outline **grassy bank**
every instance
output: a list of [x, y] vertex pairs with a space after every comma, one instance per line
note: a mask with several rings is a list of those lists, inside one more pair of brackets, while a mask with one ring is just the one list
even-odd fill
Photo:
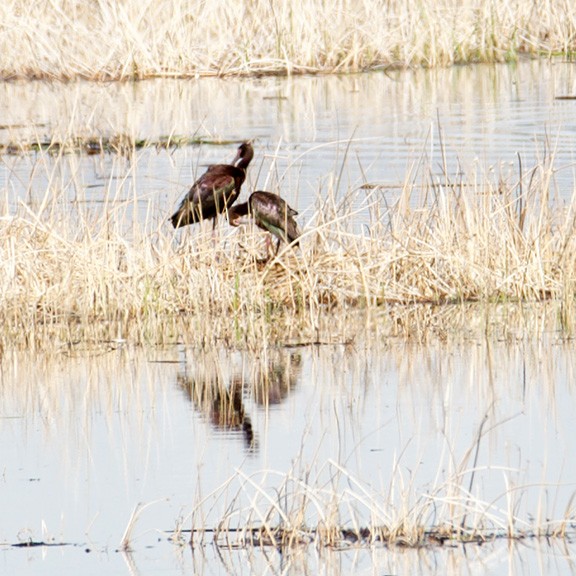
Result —
[[303, 231], [299, 248], [283, 247], [278, 256], [265, 262], [264, 232], [251, 228], [233, 229], [222, 219], [215, 238], [210, 225], [188, 227], [177, 234], [162, 216], [157, 205], [149, 204], [144, 220], [132, 220], [137, 191], [119, 196], [130, 199], [105, 198], [96, 209], [81, 201], [72, 203], [66, 191], [49, 183], [43, 198], [30, 205], [21, 203], [16, 212], [0, 218], [0, 343], [4, 346], [37, 346], [112, 339], [154, 343], [178, 340], [185, 329], [187, 341], [232, 343], [247, 346], [269, 342], [316, 342], [327, 331], [344, 333], [348, 315], [361, 311], [381, 311], [400, 304], [437, 306], [446, 304], [557, 301], [562, 324], [571, 330], [576, 279], [576, 199], [561, 201], [555, 197], [553, 155], [544, 162], [503, 180], [477, 174], [459, 176], [459, 181], [431, 176], [428, 168], [409, 175], [396, 197], [374, 185], [339, 191], [336, 177], [317, 192], [316, 206], [299, 218]]
[[464, 2], [425, 0], [419, 2], [370, 0], [360, 3], [347, 0], [317, 2], [286, 0], [275, 2], [262, 1], [229, 3], [216, 0], [193, 4], [184, 0], [126, 1], [99, 0], [86, 3], [64, 0], [39, 3], [10, 0], [1, 5], [0, 51], [3, 55], [0, 71], [1, 78], [122, 79], [177, 76], [346, 72], [394, 66], [442, 66], [460, 63], [514, 60], [521, 54], [535, 55], [568, 54], [574, 53], [576, 19], [571, 3], [566, 0], [551, 0], [544, 2], [494, 0], [468, 0]]

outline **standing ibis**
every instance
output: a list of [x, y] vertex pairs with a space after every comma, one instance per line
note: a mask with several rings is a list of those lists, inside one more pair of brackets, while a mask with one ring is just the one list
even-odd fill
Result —
[[246, 177], [246, 170], [254, 155], [252, 144], [244, 141], [238, 148], [236, 156], [231, 164], [218, 164], [209, 166], [205, 173], [197, 179], [181, 202], [177, 210], [170, 218], [172, 225], [176, 228], [199, 222], [203, 220], [213, 219], [215, 228], [217, 215], [229, 209], [239, 196], [241, 187]]
[[255, 191], [250, 196], [247, 202], [235, 206], [228, 210], [228, 221], [233, 226], [238, 226], [252, 221], [260, 228], [269, 232], [278, 239], [276, 250], [277, 254], [281, 240], [292, 244], [300, 235], [297, 224], [293, 217], [299, 213], [289, 206], [279, 195], [264, 191]]

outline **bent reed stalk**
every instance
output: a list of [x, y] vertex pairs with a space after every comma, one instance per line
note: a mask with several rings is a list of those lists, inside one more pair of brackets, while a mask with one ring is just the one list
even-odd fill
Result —
[[[192, 521], [192, 529], [185, 528], [185, 523], [179, 523], [172, 535], [173, 541], [185, 544], [187, 533], [192, 547], [205, 545], [209, 541], [222, 548], [241, 549], [256, 547], [272, 547], [278, 550], [292, 549], [308, 545], [342, 550], [361, 547], [379, 546], [420, 548], [455, 543], [481, 544], [503, 539], [520, 541], [533, 538], [566, 539], [574, 535], [574, 512], [570, 502], [565, 512], [567, 516], [547, 520], [539, 525], [532, 518], [525, 519], [505, 507], [508, 499], [516, 501], [535, 486], [507, 486], [497, 501], [487, 502], [467, 493], [462, 485], [463, 478], [456, 475], [430, 492], [418, 494], [399, 477], [392, 481], [391, 494], [378, 493], [369, 488], [336, 463], [331, 461], [325, 465], [333, 474], [330, 484], [325, 486], [309, 474], [303, 477], [267, 470], [248, 476], [239, 471], [220, 488], [198, 502], [193, 511], [184, 521]], [[225, 512], [215, 525], [206, 524], [203, 507], [224, 508]], [[465, 525], [459, 522], [469, 516], [474, 518]], [[346, 481], [348, 488], [337, 486]]]
[[[109, 341], [219, 343], [237, 346], [321, 341], [325, 333], [345, 333], [348, 315], [356, 311], [385, 310], [398, 305], [558, 301], [562, 328], [571, 330], [576, 288], [576, 197], [563, 201], [555, 199], [553, 154], [527, 172], [496, 182], [476, 174], [461, 177], [455, 182], [426, 173], [410, 175], [394, 198], [385, 190], [371, 184], [340, 192], [331, 184], [317, 191], [315, 214], [302, 213], [300, 247], [284, 246], [276, 257], [265, 262], [264, 233], [253, 228], [233, 229], [221, 217], [215, 238], [209, 224], [191, 227], [177, 236], [166, 221], [170, 209], [143, 200], [135, 190], [118, 190], [95, 208], [87, 202], [70, 201], [66, 186], [49, 181], [43, 198], [33, 204], [19, 204], [14, 215], [4, 206], [0, 220], [0, 346], [35, 347]], [[119, 186], [129, 186], [127, 178]]]
[[[438, 481], [425, 489], [416, 486], [418, 467], [404, 471], [400, 456], [390, 464], [391, 476], [387, 486], [374, 486], [374, 482], [362, 480], [333, 460], [304, 465], [298, 457], [288, 472], [265, 469], [248, 475], [238, 470], [220, 486], [204, 497], [198, 496], [191, 512], [177, 524], [171, 538], [182, 545], [188, 542], [193, 546], [203, 546], [209, 541], [222, 548], [237, 549], [272, 547], [280, 551], [310, 545], [341, 550], [352, 548], [378, 546], [418, 548], [458, 543], [479, 544], [506, 539], [510, 541], [540, 538], [562, 540], [574, 536], [574, 510], [572, 496], [563, 510], [551, 510], [542, 502], [556, 499], [541, 498], [536, 515], [521, 512], [517, 503], [530, 494], [554, 491], [555, 485], [522, 484], [511, 481], [513, 470], [488, 464], [482, 465], [472, 458], [476, 447], [471, 445], [459, 462], [454, 462], [455, 449], [447, 438], [447, 451], [438, 464]], [[501, 477], [502, 491], [490, 500], [485, 500], [471, 487], [475, 476], [493, 480], [495, 475]], [[476, 442], [481, 442], [482, 429]]]
[[7, 0], [0, 5], [0, 18], [4, 25], [0, 31], [0, 51], [4, 56], [0, 65], [0, 76], [5, 79], [18, 78], [111, 80], [193, 76], [348, 72], [399, 66], [443, 66], [460, 63], [510, 61], [522, 54], [550, 56], [554, 54], [571, 55], [576, 49], [575, 37], [576, 19], [572, 5], [566, 0], [553, 0], [537, 3], [527, 0], [518, 0], [512, 7], [508, 0], [467, 0], [463, 2], [424, 0], [417, 2], [367, 0], [359, 3], [348, 0], [318, 2], [298, 0], [221, 2], [217, 0], [195, 3], [184, 0], [128, 0], [121, 3], [111, 0], [82, 3], [71, 0], [31, 3], [24, 0]]

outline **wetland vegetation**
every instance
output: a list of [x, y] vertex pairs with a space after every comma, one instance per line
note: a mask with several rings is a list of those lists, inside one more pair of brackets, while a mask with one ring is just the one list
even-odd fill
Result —
[[19, 78], [112, 80], [232, 75], [357, 72], [391, 67], [422, 66], [432, 67], [477, 62], [513, 61], [525, 54], [534, 56], [569, 55], [575, 51], [575, 17], [569, 0], [552, 0], [536, 3], [529, 0], [468, 0], [464, 2], [424, 0], [418, 2], [369, 0], [281, 1], [254, 0], [231, 3], [216, 1], [190, 3], [186, 0], [137, 1], [131, 0], [120, 3], [108, 0], [80, 3], [73, 0], [53, 0], [33, 5], [25, 0], [10, 0], [3, 3], [0, 13], [4, 25], [0, 34], [0, 50], [4, 57], [0, 66], [0, 77], [7, 79]]
[[264, 343], [287, 344], [323, 341], [323, 316], [345, 319], [348, 313], [357, 309], [380, 310], [396, 305], [558, 301], [564, 327], [571, 332], [576, 280], [576, 200], [558, 198], [554, 190], [554, 157], [552, 153], [540, 165], [519, 168], [506, 180], [462, 174], [436, 179], [427, 165], [407, 176], [398, 198], [394, 202], [375, 185], [339, 191], [336, 176], [328, 187], [318, 190], [313, 213], [302, 224], [300, 247], [284, 246], [274, 259], [263, 261], [265, 233], [251, 227], [233, 229], [220, 217], [217, 238], [213, 237], [211, 223], [191, 226], [177, 242], [171, 227], [149, 207], [144, 210], [149, 220], [128, 220], [134, 209], [134, 196], [122, 201], [104, 197], [97, 212], [82, 201], [70, 202], [68, 190], [48, 184], [44, 196], [31, 205], [21, 204], [17, 213], [0, 219], [1, 257], [4, 271], [0, 280], [2, 329], [0, 339], [1, 346], [52, 347], [76, 342], [120, 339], [143, 344], [176, 341], [179, 337], [172, 323], [183, 316], [195, 329], [195, 342], [251, 347]]
[[[409, 458], [411, 438], [379, 466], [390, 474], [377, 485], [348, 465], [364, 440], [350, 450], [346, 461], [307, 452], [303, 443], [317, 416], [304, 409], [301, 445], [279, 469], [232, 470], [206, 493], [189, 491], [186, 512], [161, 529], [173, 542], [203, 547], [208, 540], [223, 548], [295, 550], [307, 544], [338, 550], [355, 547], [425, 548], [501, 540], [555, 539], [571, 545], [576, 521], [573, 484], [562, 484], [560, 466], [543, 467], [541, 482], [530, 484], [522, 475], [528, 448], [523, 446], [518, 467], [505, 470], [497, 495], [484, 493], [493, 464], [484, 444], [498, 444], [497, 431], [515, 418], [496, 402], [507, 383], [493, 366], [494, 342], [504, 365], [522, 345], [531, 350], [513, 368], [515, 383], [525, 392], [527, 373], [540, 382], [551, 406], [558, 381], [569, 382], [571, 367], [559, 369], [553, 353], [561, 347], [569, 365], [576, 318], [576, 188], [560, 190], [557, 175], [571, 170], [558, 165], [552, 140], [537, 149], [535, 162], [526, 163], [521, 154], [507, 170], [453, 168], [438, 122], [439, 163], [423, 152], [391, 193], [386, 186], [367, 177], [350, 185], [343, 176], [347, 163], [364, 164], [353, 153], [356, 136], [338, 142], [343, 152], [338, 167], [325, 173], [298, 219], [299, 246], [282, 244], [277, 254], [268, 258], [266, 234], [253, 225], [234, 228], [219, 218], [215, 234], [207, 222], [175, 232], [168, 221], [174, 207], [138, 190], [140, 160], [153, 149], [163, 154], [200, 145], [221, 145], [223, 159], [239, 142], [214, 131], [187, 132], [177, 125], [164, 136], [146, 137], [110, 126], [110, 135], [90, 131], [86, 120], [82, 137], [71, 128], [45, 134], [39, 125], [18, 140], [19, 125], [1, 123], [9, 137], [0, 144], [5, 169], [22, 184], [6, 159], [30, 157], [30, 178], [15, 201], [10, 178], [0, 195], [0, 377], [18, 415], [26, 412], [44, 367], [20, 384], [20, 353], [63, 362], [117, 354], [124, 369], [143, 350], [176, 350], [187, 357], [185, 370], [171, 372], [172, 382], [206, 425], [241, 434], [248, 459], [259, 449], [254, 412], [266, 420], [300, 383], [300, 352], [334, 355], [321, 365], [352, 372], [350, 388], [359, 389], [371, 376], [375, 357], [398, 364], [399, 382], [409, 386], [429, 345], [443, 347], [430, 363], [435, 382], [433, 403], [442, 415], [442, 458], [424, 489], [419, 481], [421, 451]], [[34, 7], [21, 0], [12, 0], [2, 5], [0, 76], [7, 80], [141, 80], [152, 78], [316, 74], [518, 60], [521, 56], [573, 55], [576, 21], [569, 2], [417, 2], [205, 2], [192, 5], [185, 1], [134, 2], [51, 0]], [[473, 403], [464, 447], [447, 424], [459, 398], [439, 374], [466, 347], [481, 350], [483, 360], [459, 378], [471, 381]], [[89, 155], [109, 166], [96, 205], [73, 159]], [[251, 169], [277, 192], [280, 143], [264, 164], [253, 163]], [[128, 552], [147, 506], [135, 505], [119, 545]], [[113, 389], [104, 399], [87, 397], [86, 406], [105, 405], [106, 417], [129, 410]], [[46, 383], [40, 417], [60, 421], [60, 397]], [[343, 394], [331, 406], [343, 421], [356, 409], [356, 396]], [[250, 370], [229, 376], [232, 355], [240, 353]], [[398, 413], [417, 405], [422, 391], [416, 389]], [[491, 391], [475, 394], [483, 385], [483, 361]], [[427, 404], [409, 429], [417, 428], [429, 409]], [[170, 196], [183, 195], [180, 181]], [[89, 373], [77, 378], [94, 385]], [[378, 419], [368, 408], [362, 417]], [[145, 373], [145, 387], [156, 381]], [[433, 380], [428, 372], [417, 382]], [[310, 379], [321, 382], [321, 370]], [[569, 384], [563, 398], [572, 399]]]

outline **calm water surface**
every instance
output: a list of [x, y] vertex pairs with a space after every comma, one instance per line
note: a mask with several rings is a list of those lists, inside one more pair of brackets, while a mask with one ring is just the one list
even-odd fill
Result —
[[[254, 551], [219, 554], [209, 545], [195, 552], [169, 542], [166, 535], [177, 527], [190, 528], [193, 507], [206, 496], [200, 515], [209, 527], [219, 520], [233, 501], [240, 511], [234, 520], [241, 524], [247, 509], [268, 510], [262, 489], [274, 494], [288, 473], [316, 487], [332, 487], [347, 495], [342, 504], [343, 517], [368, 522], [371, 508], [393, 517], [426, 498], [435, 501], [424, 521], [431, 526], [449, 498], [475, 500], [477, 515], [489, 504], [491, 524], [502, 528], [514, 516], [517, 530], [574, 515], [570, 501], [576, 487], [574, 461], [575, 355], [572, 341], [559, 336], [554, 310], [539, 322], [505, 330], [500, 336], [421, 345], [378, 336], [357, 339], [351, 344], [258, 351], [194, 350], [185, 346], [141, 350], [129, 346], [45, 357], [6, 351], [0, 365], [0, 573], [96, 574], [199, 573], [222, 574], [275, 573], [571, 574], [574, 551], [571, 542], [525, 542], [509, 548], [504, 544], [423, 550], [352, 550], [334, 554], [299, 551], [286, 557]], [[0, 143], [122, 133], [153, 140], [171, 134], [234, 140], [255, 138], [257, 156], [249, 171], [248, 186], [278, 190], [308, 219], [316, 195], [332, 188], [346, 190], [371, 182], [392, 195], [412, 171], [424, 164], [442, 178], [442, 142], [449, 174], [516, 174], [519, 154], [525, 168], [554, 152], [556, 169], [555, 191], [564, 199], [574, 192], [575, 101], [555, 98], [576, 93], [574, 64], [529, 61], [512, 67], [483, 66], [338, 77], [236, 80], [159, 81], [130, 84], [81, 84], [7, 83], [0, 85]], [[138, 150], [134, 157], [30, 154], [0, 156], [0, 205], [4, 216], [51, 201], [45, 191], [62, 190], [58, 202], [78, 201], [99, 210], [117, 204], [117, 217], [138, 217], [160, 227], [202, 166], [233, 158], [235, 145]], [[131, 515], [139, 504], [143, 505], [131, 535], [134, 553], [126, 555], [117, 550]], [[18, 549], [8, 545], [29, 540], [71, 544], [67, 547]], [[308, 521], [318, 523], [318, 512], [310, 508]]]
[[[574, 151], [576, 147], [576, 100], [557, 98], [576, 95], [576, 67], [573, 63], [537, 61], [510, 66], [473, 66], [345, 76], [216, 80], [212, 79], [99, 84], [3, 83], [0, 87], [0, 144], [92, 137], [110, 138], [122, 134], [155, 141], [170, 135], [237, 141], [253, 137], [257, 153], [249, 172], [248, 187], [279, 191], [306, 216], [317, 193], [335, 189], [342, 191], [368, 183], [380, 185], [391, 194], [423, 166], [443, 181], [444, 166], [450, 179], [482, 177], [487, 174], [516, 181], [520, 156], [524, 172], [551, 155], [555, 156], [554, 192], [567, 199], [574, 191]], [[139, 215], [161, 223], [206, 164], [232, 160], [236, 144], [224, 146], [188, 147], [176, 150], [145, 149], [130, 159], [111, 154], [50, 159], [46, 154], [1, 157], [0, 178], [6, 211], [15, 212], [18, 199], [42, 201], [49, 181], [60, 186], [67, 198], [102, 204], [102, 200], [137, 202]]]
[[[250, 509], [268, 510], [264, 492], [274, 496], [288, 475], [311, 486], [320, 502], [324, 491], [335, 489], [343, 495], [342, 518], [368, 523], [372, 509], [390, 519], [429, 497], [437, 502], [422, 521], [431, 525], [442, 520], [443, 501], [449, 497], [461, 499], [469, 489], [474, 502], [468, 521], [489, 505], [488, 526], [504, 529], [512, 513], [517, 531], [572, 515], [569, 502], [576, 488], [576, 437], [572, 432], [576, 392], [574, 372], [576, 357], [572, 341], [564, 341], [554, 329], [547, 329], [536, 338], [467, 338], [461, 343], [416, 345], [392, 338], [359, 339], [353, 344], [265, 350], [254, 353], [227, 350], [199, 351], [182, 346], [144, 350], [127, 347], [91, 354], [40, 356], [22, 353], [4, 355], [0, 385], [0, 417], [2, 462], [0, 542], [12, 544], [27, 540], [71, 543], [70, 547], [29, 549], [0, 547], [0, 561], [7, 573], [32, 574], [41, 564], [51, 573], [65, 573], [84, 566], [128, 572], [131, 562], [139, 566], [137, 573], [185, 573], [197, 561], [205, 572], [218, 574], [260, 572], [269, 560], [274, 571], [293, 561], [288, 574], [321, 562], [326, 573], [347, 574], [351, 562], [359, 572], [454, 574], [468, 573], [513, 574], [512, 565], [530, 574], [569, 573], [574, 551], [570, 542], [525, 542], [511, 548], [504, 543], [472, 546], [423, 551], [350, 550], [338, 559], [301, 552], [303, 559], [230, 551], [231, 571], [209, 543], [196, 553], [168, 541], [168, 534], [179, 526], [189, 528], [194, 507], [206, 526], [215, 526], [233, 503], [232, 525], [247, 523]], [[117, 550], [132, 513], [139, 504], [145, 504], [131, 534], [134, 553], [128, 557]], [[312, 505], [306, 510], [311, 526], [319, 522], [318, 511]]]

